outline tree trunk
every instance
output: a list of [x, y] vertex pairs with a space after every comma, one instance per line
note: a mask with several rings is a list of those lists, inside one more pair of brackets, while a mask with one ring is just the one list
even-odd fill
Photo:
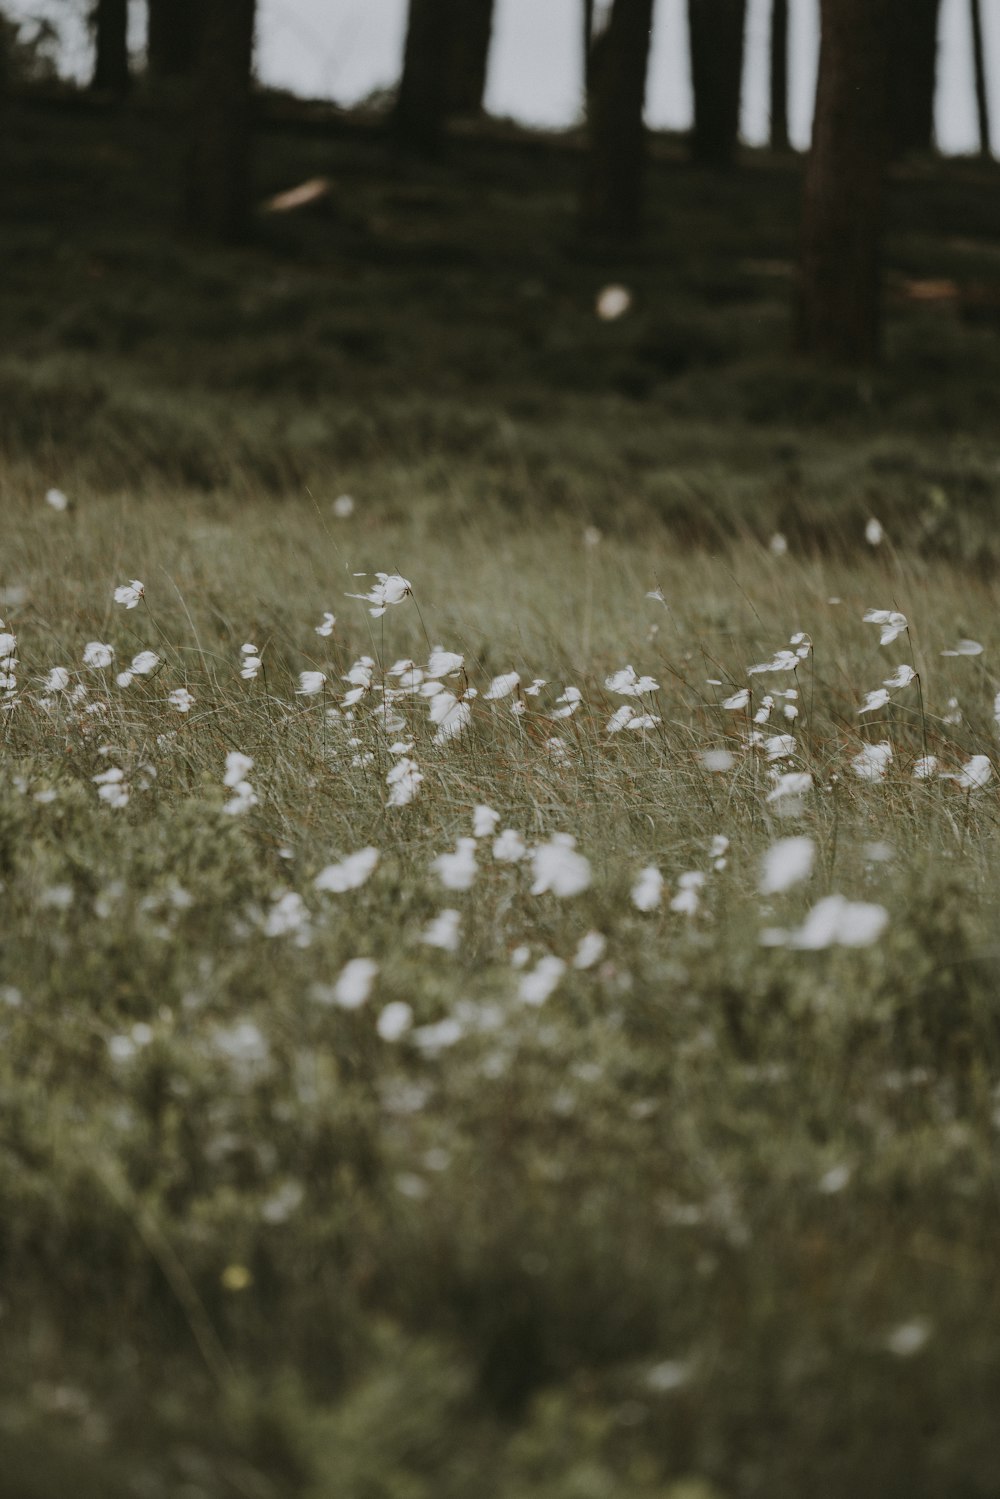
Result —
[[770, 42], [770, 149], [776, 152], [786, 152], [789, 147], [788, 114], [788, 0], [772, 0]]
[[614, 0], [608, 24], [591, 49], [592, 86], [588, 119], [589, 146], [582, 195], [582, 217], [584, 228], [591, 234], [628, 239], [636, 234], [640, 223], [645, 133], [643, 114], [654, 0]]
[[192, 231], [217, 241], [234, 243], [244, 238], [249, 228], [252, 94], [251, 87], [255, 0], [202, 0], [198, 51], [192, 84], [185, 203], [186, 224]]
[[95, 45], [95, 64], [91, 82], [92, 89], [122, 99], [129, 90], [128, 23], [128, 0], [96, 0], [91, 16]]
[[694, 123], [691, 144], [692, 157], [695, 161], [718, 167], [730, 166], [734, 158], [738, 139], [743, 67], [746, 0], [688, 0], [689, 37], [692, 85], [694, 97]]
[[893, 155], [898, 156], [916, 151], [929, 152], [933, 147], [940, 0], [895, 0], [889, 84], [890, 124], [890, 145]]
[[860, 365], [874, 360], [879, 352], [881, 285], [881, 236], [888, 139], [887, 81], [893, 0], [821, 0], [821, 45], [813, 137], [804, 182], [804, 209], [797, 312], [797, 341], [800, 351], [833, 361]]
[[977, 113], [979, 140], [979, 154], [986, 159], [991, 153], [991, 143], [988, 100], [986, 81], [984, 43], [980, 0], [970, 0]]
[[158, 80], [188, 77], [192, 74], [196, 63], [200, 9], [198, 0], [148, 0], [147, 64], [150, 77]]
[[494, 0], [452, 0], [447, 57], [448, 76], [445, 109], [448, 116], [481, 114], [483, 106], [493, 23]]
[[394, 132], [400, 146], [405, 149], [428, 155], [436, 152], [440, 145], [448, 109], [448, 94], [446, 64], [450, 34], [451, 0], [410, 0], [403, 66], [393, 121]]

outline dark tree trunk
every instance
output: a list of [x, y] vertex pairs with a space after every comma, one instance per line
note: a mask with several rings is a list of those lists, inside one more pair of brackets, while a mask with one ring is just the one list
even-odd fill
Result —
[[194, 70], [197, 54], [199, 18], [204, 5], [197, 0], [148, 0], [147, 62], [150, 76], [157, 80], [189, 77]]
[[641, 216], [642, 184], [645, 143], [643, 113], [654, 0], [614, 0], [608, 23], [591, 49], [592, 85], [588, 115], [589, 146], [582, 195], [582, 221], [587, 232], [603, 236], [628, 238], [637, 233]]
[[448, 96], [446, 62], [449, 47], [451, 8], [450, 0], [410, 0], [403, 66], [393, 123], [398, 144], [405, 149], [425, 154], [433, 154], [440, 146], [448, 110]]
[[770, 146], [772, 151], [785, 152], [789, 147], [788, 112], [788, 0], [772, 0], [770, 42]]
[[692, 87], [694, 98], [694, 122], [691, 146], [693, 160], [709, 165], [723, 167], [732, 164], [738, 140], [743, 68], [746, 0], [688, 0], [689, 35]]
[[890, 148], [896, 157], [915, 151], [929, 152], [933, 146], [940, 0], [895, 0], [889, 81], [890, 127]]
[[881, 284], [881, 237], [888, 136], [887, 83], [893, 0], [821, 0], [821, 50], [812, 143], [805, 176], [803, 225], [797, 312], [797, 343], [802, 352], [833, 361], [855, 364], [872, 363], [879, 351]]
[[249, 227], [252, 93], [251, 89], [255, 0], [201, 0], [198, 53], [192, 82], [185, 204], [186, 225], [194, 232], [221, 242], [236, 242], [245, 237]]
[[96, 0], [91, 16], [95, 45], [95, 65], [90, 87], [96, 90], [122, 99], [129, 90], [128, 24], [128, 0]]
[[980, 0], [970, 0], [976, 99], [980, 155], [985, 158], [991, 155], [991, 143], [988, 98], [986, 84], [984, 41]]
[[447, 57], [448, 72], [445, 107], [446, 115], [475, 115], [482, 112], [493, 23], [494, 0], [452, 0]]

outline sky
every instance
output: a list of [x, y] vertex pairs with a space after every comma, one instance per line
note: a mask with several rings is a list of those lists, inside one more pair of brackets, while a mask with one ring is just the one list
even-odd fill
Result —
[[[401, 62], [407, 0], [258, 0], [257, 70], [263, 82], [313, 97], [349, 104], [395, 81]], [[534, 125], [556, 127], [571, 124], [579, 116], [581, 71], [580, 37], [582, 0], [498, 0], [486, 98], [488, 110]], [[939, 146], [946, 152], [972, 151], [977, 145], [968, 0], [942, 0], [936, 127]], [[691, 101], [687, 59], [686, 0], [657, 0], [647, 95], [647, 117], [651, 126], [684, 127], [690, 122]], [[818, 0], [791, 0], [791, 134], [797, 146], [807, 145], [818, 49]], [[764, 141], [767, 135], [767, 67], [769, 0], [748, 0], [747, 43], [742, 132], [748, 143]], [[75, 72], [86, 71], [86, 44], [79, 18], [86, 12], [84, 0], [0, 0], [0, 8], [13, 15], [49, 14], [64, 24], [68, 67]], [[1000, 147], [1000, 4], [983, 5], [992, 111], [994, 149]], [[132, 42], [141, 48], [144, 5], [133, 0]]]

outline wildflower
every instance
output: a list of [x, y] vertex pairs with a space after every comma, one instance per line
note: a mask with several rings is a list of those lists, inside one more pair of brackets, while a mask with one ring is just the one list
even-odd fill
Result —
[[525, 696], [537, 696], [547, 684], [546, 679], [534, 679], [531, 684], [523, 689]]
[[464, 837], [458, 839], [455, 852], [438, 855], [432, 862], [432, 868], [446, 888], [458, 891], [468, 890], [474, 882], [478, 868], [475, 856], [476, 846], [475, 839]]
[[852, 767], [856, 775], [861, 779], [873, 782], [880, 782], [884, 780], [893, 757], [892, 746], [887, 740], [876, 744], [866, 744], [851, 761]]
[[460, 654], [446, 651], [439, 647], [432, 651], [429, 657], [426, 674], [430, 678], [437, 678], [455, 674], [461, 671], [464, 665], [464, 657]]
[[859, 716], [878, 709], [886, 705], [889, 700], [889, 693], [885, 686], [869, 691], [862, 706], [858, 711]]
[[868, 609], [863, 616], [863, 622], [876, 624], [881, 627], [880, 644], [886, 645], [891, 643], [908, 628], [906, 616], [897, 611]]
[[550, 955], [540, 958], [533, 971], [521, 975], [518, 988], [518, 996], [522, 1003], [534, 1006], [540, 1006], [548, 1000], [560, 982], [566, 970], [566, 963], [560, 958]]
[[301, 946], [308, 945], [309, 935], [309, 912], [300, 895], [293, 891], [287, 891], [276, 897], [262, 924], [263, 934], [268, 937], [295, 936]]
[[232, 788], [245, 778], [246, 774], [253, 768], [254, 762], [251, 757], [237, 751], [230, 751], [226, 757], [226, 767], [223, 784], [227, 787]]
[[780, 815], [795, 816], [801, 810], [804, 796], [813, 789], [813, 779], [809, 772], [789, 772], [778, 775], [773, 786], [766, 799], [767, 803], [775, 805]]
[[758, 674], [774, 672], [794, 671], [798, 667], [800, 658], [797, 652], [785, 649], [777, 651], [769, 662], [757, 664], [747, 669], [748, 674]]
[[372, 606], [369, 611], [371, 617], [382, 617], [390, 607], [399, 604], [412, 594], [412, 584], [400, 575], [377, 571], [375, 576], [379, 581], [373, 585], [367, 594], [349, 594], [345, 596], [366, 601]]
[[[772, 695], [765, 695], [762, 699], [759, 707], [753, 716], [753, 722], [757, 725], [763, 725], [768, 723], [774, 704], [774, 699]], [[753, 742], [760, 742], [759, 738]]]
[[412, 1039], [423, 1054], [433, 1058], [443, 1050], [457, 1043], [464, 1036], [464, 1028], [457, 1018], [449, 1016], [435, 1023], [420, 1027], [412, 1033]]
[[585, 970], [594, 966], [604, 955], [607, 944], [606, 938], [599, 932], [591, 930], [582, 937], [577, 946], [573, 960], [573, 967], [578, 970]]
[[646, 592], [645, 597], [650, 600], [658, 602], [668, 607], [661, 586]]
[[121, 585], [114, 590], [114, 600], [128, 609], [135, 609], [144, 596], [144, 585], [139, 579], [133, 579], [129, 584]]
[[460, 735], [471, 722], [472, 716], [471, 706], [467, 700], [460, 700], [453, 694], [445, 690], [431, 698], [430, 713], [431, 722], [439, 725], [432, 741], [436, 745], [441, 745]]
[[434, 918], [423, 931], [420, 940], [423, 944], [449, 952], [455, 952], [459, 947], [461, 914], [455, 909], [445, 909]]
[[984, 755], [977, 755], [972, 757], [954, 778], [957, 785], [963, 790], [982, 789], [989, 783], [992, 775], [992, 767], [989, 758]]
[[499, 701], [511, 695], [516, 689], [520, 682], [520, 677], [516, 670], [493, 678], [484, 696], [486, 701]]
[[527, 852], [527, 847], [520, 833], [512, 829], [506, 829], [500, 833], [493, 843], [492, 849], [493, 857], [500, 862], [519, 862]]
[[251, 785], [246, 781], [239, 781], [233, 788], [233, 795], [223, 806], [222, 811], [228, 815], [241, 815], [258, 804], [258, 799]]
[[795, 754], [796, 748], [796, 741], [793, 735], [787, 734], [769, 736], [765, 741], [764, 745], [766, 756], [769, 762], [789, 758]]
[[349, 961], [342, 970], [333, 988], [332, 995], [332, 1002], [342, 1008], [350, 1010], [360, 1008], [367, 1000], [378, 972], [378, 964], [369, 958], [356, 958]]
[[44, 691], [57, 692], [65, 691], [69, 684], [71, 674], [65, 667], [53, 667], [43, 684]]
[[94, 669], [104, 669], [111, 665], [115, 654], [114, 649], [111, 645], [92, 640], [85, 646], [83, 654], [83, 666]]
[[296, 690], [296, 695], [315, 695], [322, 691], [325, 685], [326, 677], [324, 673], [316, 670], [304, 671], [299, 674], [299, 686]]
[[642, 912], [651, 912], [660, 905], [663, 891], [663, 876], [655, 866], [648, 866], [642, 869], [631, 890], [631, 899], [634, 906]]
[[723, 749], [716, 749], [703, 752], [701, 758], [704, 768], [711, 773], [723, 773], [732, 769], [735, 764], [735, 757], [730, 751]]
[[942, 723], [952, 726], [956, 726], [962, 724], [962, 714], [957, 697], [950, 697], [947, 703], [947, 711], [942, 717]]
[[345, 493], [339, 496], [332, 502], [331, 509], [334, 516], [339, 519], [345, 519], [351, 516], [355, 508], [355, 499], [350, 495]]
[[884, 530], [880, 522], [872, 516], [867, 522], [865, 528], [865, 539], [870, 546], [875, 547], [881, 544], [884, 538]]
[[582, 693], [576, 686], [567, 686], [564, 691], [556, 700], [556, 706], [550, 716], [554, 719], [567, 718], [573, 716], [582, 702]]
[[776, 557], [780, 557], [786, 555], [788, 551], [788, 543], [786, 538], [783, 533], [777, 532], [771, 536], [769, 543], [769, 551]]
[[758, 889], [762, 896], [781, 893], [808, 878], [812, 870], [815, 856], [815, 846], [811, 838], [802, 836], [782, 839], [773, 844], [767, 851], [762, 860]]
[[746, 708], [750, 698], [750, 692], [748, 688], [742, 688], [735, 693], [724, 700], [722, 706], [725, 710], [738, 711]]
[[622, 284], [611, 284], [604, 287], [598, 294], [595, 306], [596, 314], [601, 321], [614, 321], [628, 312], [632, 304], [632, 293]]
[[636, 716], [635, 711], [631, 706], [626, 704], [614, 711], [606, 726], [606, 733], [610, 735], [617, 733], [630, 726], [631, 720]]
[[934, 776], [938, 763], [938, 758], [932, 754], [920, 758], [915, 762], [912, 773], [913, 779], [922, 780], [930, 779]]
[[45, 502], [49, 507], [58, 512], [65, 512], [69, 507], [70, 502], [65, 493], [56, 488], [50, 488], [45, 495]]
[[536, 848], [531, 855], [533, 865], [534, 881], [530, 894], [539, 895], [550, 891], [560, 898], [570, 897], [585, 890], [591, 882], [591, 870], [589, 861], [575, 850], [576, 840], [571, 834], [555, 833], [548, 842]]
[[637, 675], [633, 666], [629, 665], [605, 679], [605, 686], [610, 691], [622, 696], [640, 696], [660, 690], [660, 685], [651, 677]]
[[123, 808], [128, 804], [130, 797], [130, 790], [124, 778], [124, 773], [120, 768], [112, 767], [91, 779], [97, 785], [99, 798], [114, 808]]
[[262, 667], [262, 662], [258, 648], [251, 643], [245, 643], [241, 647], [242, 664], [240, 674], [243, 680], [255, 680]]
[[335, 615], [329, 611], [324, 611], [321, 624], [315, 627], [315, 633], [319, 636], [326, 638], [330, 637], [333, 633], [336, 622]]
[[492, 836], [500, 820], [500, 814], [487, 805], [477, 805], [473, 812], [473, 835], [477, 838]]
[[382, 1040], [391, 1043], [398, 1041], [411, 1029], [413, 1022], [413, 1012], [411, 1006], [404, 1001], [392, 1001], [383, 1008], [376, 1023], [376, 1032]]
[[392, 807], [401, 807], [409, 804], [415, 797], [424, 778], [416, 761], [404, 754], [390, 770], [386, 777], [386, 782], [390, 789], [387, 806]]
[[170, 692], [167, 699], [168, 703], [179, 712], [188, 713], [196, 700], [187, 689], [180, 687]]
[[761, 935], [761, 944], [769, 946], [785, 946], [798, 950], [820, 950], [837, 945], [855, 948], [870, 946], [879, 939], [888, 924], [889, 916], [885, 908], [877, 904], [848, 901], [843, 895], [834, 894], [820, 900], [808, 913], [802, 926], [796, 930], [767, 929]]
[[369, 846], [347, 857], [338, 863], [326, 866], [315, 878], [313, 882], [315, 889], [331, 893], [341, 893], [359, 888], [366, 883], [378, 864], [380, 853], [377, 848]]
[[693, 917], [699, 910], [701, 898], [701, 890], [705, 883], [706, 875], [700, 871], [689, 871], [678, 876], [678, 892], [670, 902], [670, 910]]
[[713, 864], [713, 868], [718, 872], [726, 868], [728, 851], [730, 847], [730, 841], [727, 836], [719, 834], [713, 836], [709, 849], [709, 857]]
[[899, 689], [909, 686], [916, 678], [917, 674], [912, 667], [902, 663], [889, 678], [884, 679], [883, 686], [887, 688]]

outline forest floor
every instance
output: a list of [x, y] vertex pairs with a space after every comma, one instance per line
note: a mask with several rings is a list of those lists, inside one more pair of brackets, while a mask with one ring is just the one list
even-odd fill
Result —
[[[749, 154], [729, 177], [694, 172], [671, 140], [655, 142], [648, 236], [627, 254], [580, 244], [575, 225], [576, 145], [497, 129], [464, 134], [434, 166], [399, 162], [374, 129], [288, 117], [261, 132], [260, 197], [323, 175], [331, 192], [306, 213], [261, 216], [253, 248], [208, 252], [174, 233], [178, 147], [168, 117], [46, 104], [12, 110], [5, 127], [0, 262], [0, 707], [0, 1331], [0, 1494], [5, 1499], [286, 1499], [843, 1499], [996, 1499], [1000, 1394], [1000, 1025], [997, 800], [1000, 200], [994, 168], [917, 162], [896, 172], [890, 210], [887, 361], [872, 374], [815, 372], [787, 355], [800, 164]], [[627, 286], [632, 306], [612, 322], [594, 313], [609, 282]]]

